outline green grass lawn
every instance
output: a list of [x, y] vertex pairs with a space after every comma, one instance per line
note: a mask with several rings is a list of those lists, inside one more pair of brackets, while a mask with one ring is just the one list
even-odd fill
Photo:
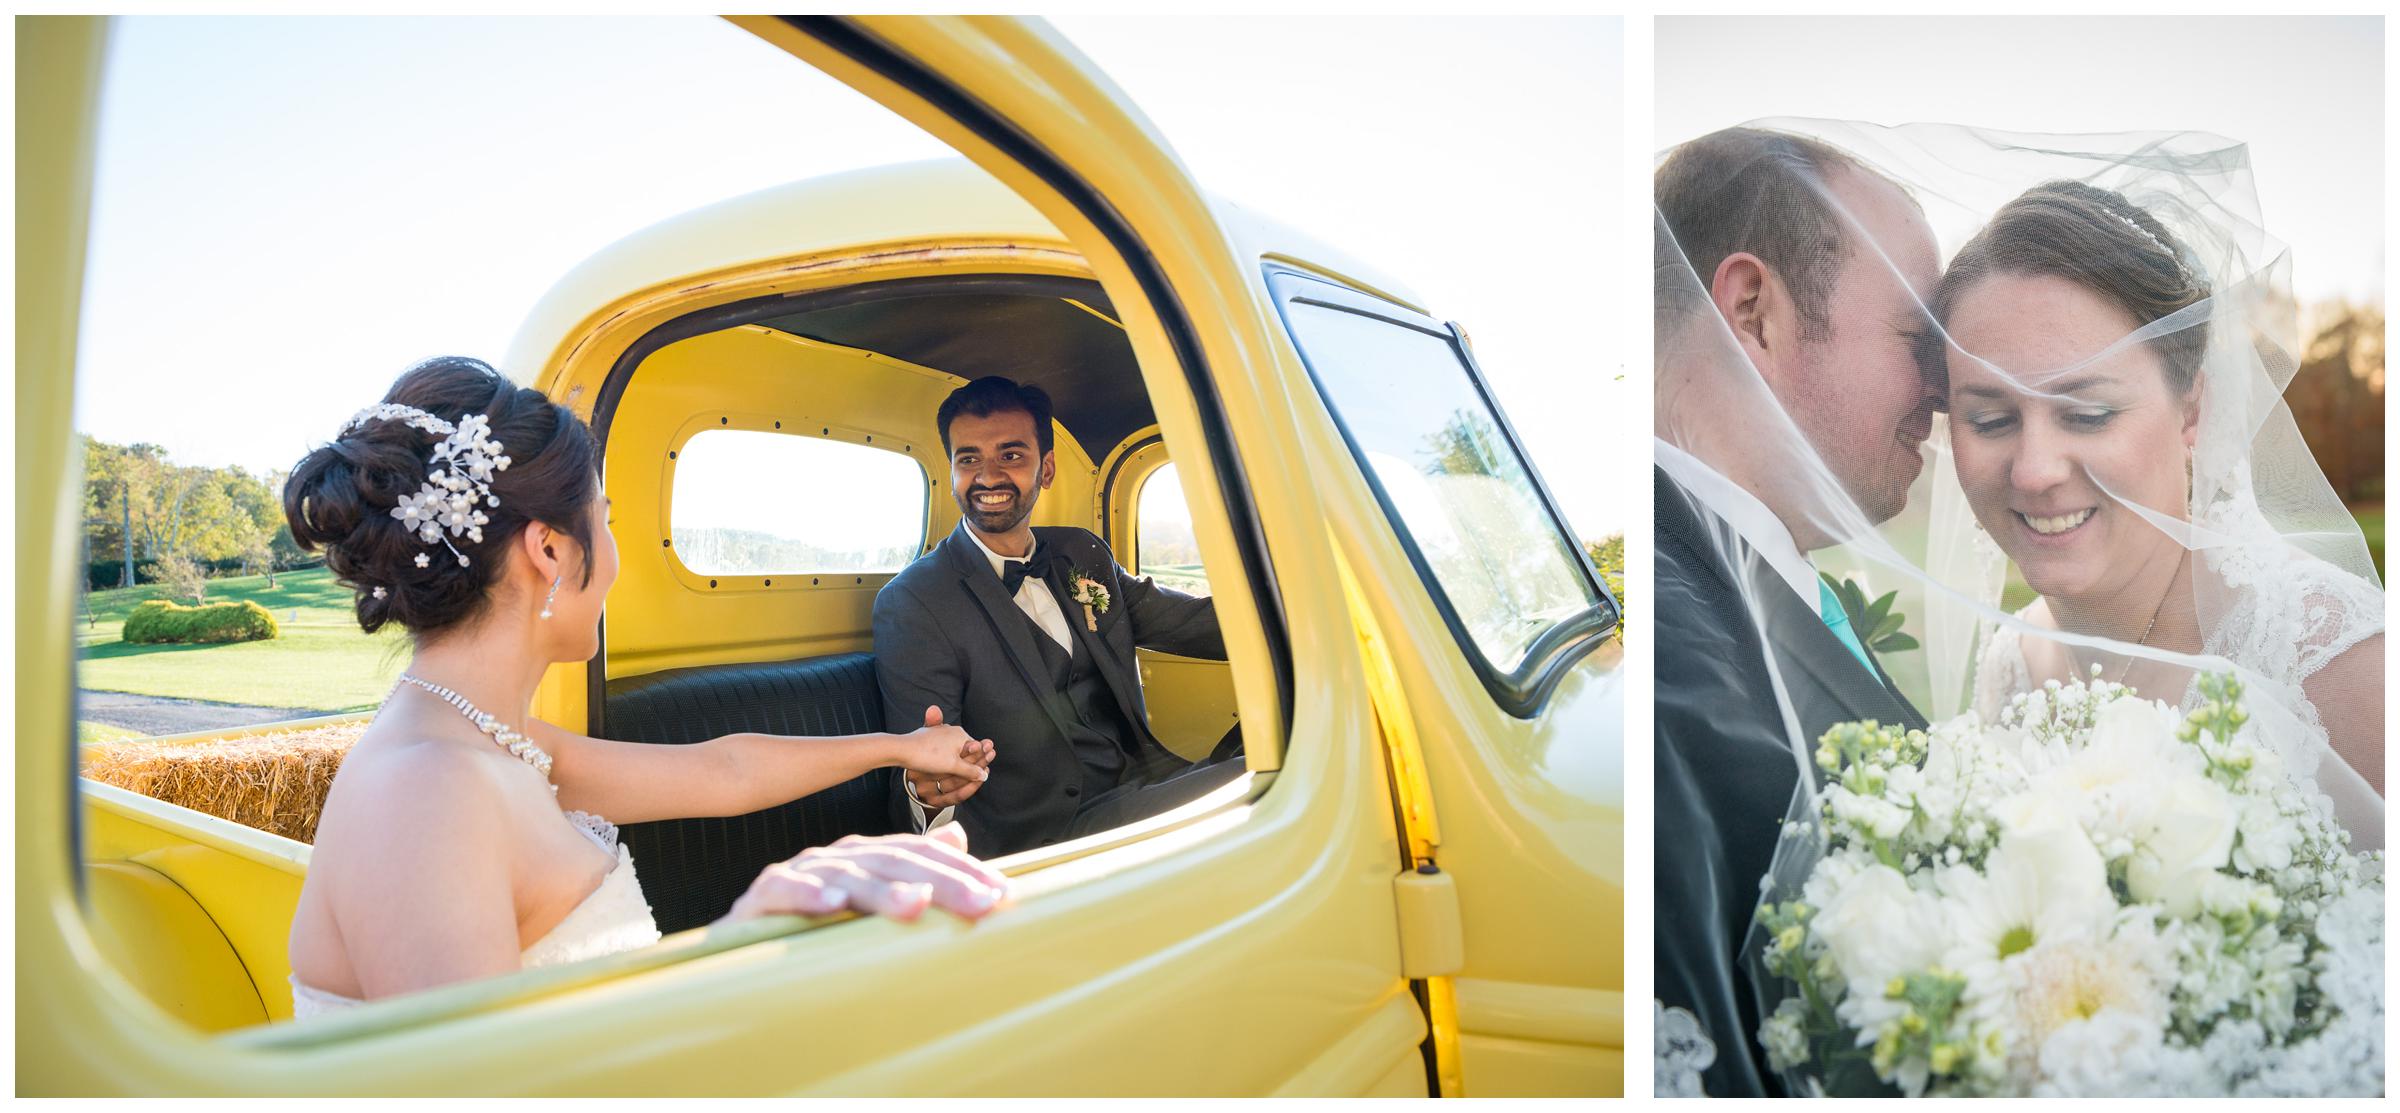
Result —
[[143, 737], [141, 732], [129, 729], [91, 721], [79, 721], [77, 725], [77, 739], [80, 744], [104, 743]]
[[208, 602], [248, 600], [268, 609], [280, 624], [281, 636], [269, 641], [213, 645], [135, 645], [119, 641], [124, 620], [138, 603], [164, 595], [156, 584], [89, 594], [88, 615], [78, 616], [78, 683], [82, 688], [169, 697], [336, 712], [370, 709], [381, 702], [406, 660], [406, 640], [395, 631], [369, 638], [357, 629], [349, 591], [334, 583], [330, 571], [320, 568], [277, 576], [277, 587], [267, 588], [264, 576], [210, 580]]

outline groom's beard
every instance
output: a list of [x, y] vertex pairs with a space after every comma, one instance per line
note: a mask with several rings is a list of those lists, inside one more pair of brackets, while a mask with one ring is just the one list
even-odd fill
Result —
[[[1011, 532], [1028, 519], [1036, 501], [1029, 493], [1004, 484], [969, 488], [963, 495], [954, 493], [954, 500], [971, 526], [985, 535], [999, 535]], [[989, 492], [1009, 495], [1008, 500], [994, 509], [977, 505], [977, 496]]]

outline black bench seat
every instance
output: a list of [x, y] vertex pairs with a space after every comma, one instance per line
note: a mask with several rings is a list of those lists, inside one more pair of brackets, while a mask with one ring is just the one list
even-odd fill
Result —
[[[829, 738], [883, 730], [880, 696], [872, 654], [854, 653], [781, 662], [684, 668], [607, 682], [601, 728], [612, 739], [653, 744], [686, 744], [742, 732]], [[897, 770], [881, 769], [805, 797], [743, 816], [668, 820], [624, 825], [620, 835], [635, 859], [641, 885], [662, 931], [670, 933], [708, 923], [725, 914], [765, 866], [850, 834], [879, 835], [896, 831], [890, 802]]]

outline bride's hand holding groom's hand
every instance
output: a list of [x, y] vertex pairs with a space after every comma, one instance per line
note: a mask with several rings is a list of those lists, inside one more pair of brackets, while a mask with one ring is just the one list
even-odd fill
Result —
[[735, 922], [771, 915], [822, 916], [848, 910], [912, 921], [934, 905], [968, 919], [977, 919], [995, 909], [1006, 898], [1010, 884], [1003, 873], [968, 854], [964, 828], [950, 823], [926, 835], [848, 836], [827, 847], [813, 848], [764, 870], [721, 922]]
[[988, 775], [988, 768], [997, 753], [992, 741], [971, 739], [961, 728], [945, 725], [938, 705], [926, 708], [925, 725], [920, 731], [900, 737], [905, 753], [900, 763], [916, 801], [930, 811], [951, 807], [974, 795]]

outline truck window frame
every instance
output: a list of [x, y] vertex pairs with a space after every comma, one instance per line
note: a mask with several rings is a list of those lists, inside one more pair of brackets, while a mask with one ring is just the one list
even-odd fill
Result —
[[[1497, 706], [1517, 718], [1536, 719], [1574, 664], [1602, 644], [1621, 624], [1621, 608], [1588, 560], [1579, 558], [1584, 551], [1495, 396], [1456, 323], [1445, 323], [1394, 303], [1280, 264], [1268, 264], [1265, 275], [1279, 318], [1316, 392], [1445, 625]], [[1572, 564], [1598, 601], [1537, 635], [1514, 670], [1502, 670], [1482, 650], [1369, 459], [1365, 448], [1344, 418], [1291, 314], [1295, 304], [1349, 313], [1444, 341], [1534, 490], [1550, 531], [1566, 546]]]

